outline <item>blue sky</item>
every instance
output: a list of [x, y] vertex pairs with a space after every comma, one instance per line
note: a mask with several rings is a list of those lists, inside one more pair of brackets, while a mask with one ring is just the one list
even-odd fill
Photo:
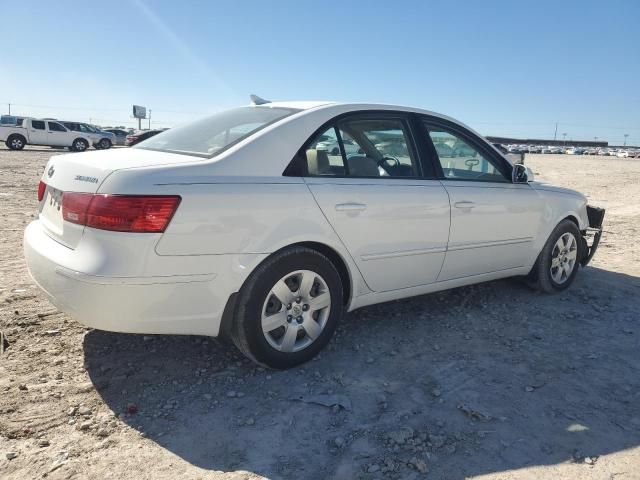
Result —
[[276, 100], [311, 99], [409, 104], [448, 114], [487, 134], [552, 138], [558, 121], [558, 137], [567, 132], [567, 139], [606, 139], [618, 145], [628, 133], [629, 143], [640, 144], [640, 1], [513, 1], [393, 1], [385, 0], [321, 2], [307, 0], [233, 1], [172, 1], [128, 0], [103, 2], [66, 0], [61, 2], [0, 0], [3, 60], [0, 64], [0, 112], [7, 113], [7, 102], [14, 103], [11, 113], [83, 120], [95, 123], [135, 125], [129, 114], [133, 103], [151, 108], [153, 126], [170, 126], [214, 111], [248, 102], [249, 92]]

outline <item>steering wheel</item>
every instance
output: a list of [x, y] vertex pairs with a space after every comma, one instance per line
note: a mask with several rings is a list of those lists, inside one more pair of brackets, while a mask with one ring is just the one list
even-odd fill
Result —
[[388, 173], [389, 173], [389, 169], [392, 169], [397, 167], [401, 165], [398, 159], [394, 157], [388, 156], [383, 156], [377, 163], [378, 167], [380, 167]]
[[479, 159], [466, 159], [464, 163], [469, 169], [470, 170], [481, 162], [480, 161]]

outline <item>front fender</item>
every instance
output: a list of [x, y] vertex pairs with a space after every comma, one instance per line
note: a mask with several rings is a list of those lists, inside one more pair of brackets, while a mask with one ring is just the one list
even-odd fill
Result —
[[551, 188], [536, 188], [542, 199], [544, 204], [544, 211], [539, 231], [533, 246], [533, 257], [530, 263], [533, 264], [542, 250], [547, 240], [554, 229], [562, 220], [569, 219], [575, 222], [580, 231], [585, 231], [589, 226], [589, 221], [587, 211], [587, 199], [582, 194], [566, 189], [561, 189], [557, 187]]

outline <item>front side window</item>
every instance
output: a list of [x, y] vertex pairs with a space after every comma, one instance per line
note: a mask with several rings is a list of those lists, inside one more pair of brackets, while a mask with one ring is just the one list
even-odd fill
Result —
[[316, 136], [306, 147], [303, 153], [306, 160], [308, 175], [317, 176], [379, 177], [381, 178], [418, 176], [416, 160], [409, 145], [408, 131], [403, 121], [399, 119], [381, 118], [377, 119], [368, 117], [342, 120]]
[[50, 131], [61, 132], [65, 132], [67, 131], [63, 126], [58, 123], [52, 122], [48, 122], [49, 129]]
[[32, 126], [32, 128], [39, 130], [45, 130], [45, 122], [43, 121], [36, 120], [32, 120], [31, 124]]
[[468, 180], [491, 182], [506, 182], [510, 181], [499, 169], [494, 159], [488, 157], [482, 154], [459, 135], [439, 127], [428, 127], [428, 132], [438, 157], [445, 179]]
[[165, 131], [133, 147], [137, 148], [208, 157], [212, 157], [234, 144], [252, 135], [261, 129], [299, 111], [295, 109], [258, 106], [236, 108], [221, 112], [197, 121]]

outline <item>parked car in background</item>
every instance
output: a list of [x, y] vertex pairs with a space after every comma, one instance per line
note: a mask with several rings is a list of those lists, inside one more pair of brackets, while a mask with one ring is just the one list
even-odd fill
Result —
[[58, 147], [66, 147], [78, 152], [86, 150], [93, 142], [92, 137], [85, 132], [73, 131], [67, 128], [59, 121], [28, 118], [24, 118], [21, 126], [15, 125], [0, 125], [0, 141], [4, 141], [7, 147], [13, 150], [21, 150], [27, 145], [32, 145]]
[[[337, 140], [326, 136], [323, 140], [318, 143], [316, 147], [319, 150], [324, 150], [328, 152], [332, 155], [338, 155], [340, 152], [339, 144]], [[359, 148], [351, 139], [345, 138], [342, 141], [344, 149], [347, 154], [355, 154], [359, 152]]]
[[62, 124], [71, 131], [83, 133], [89, 138], [92, 146], [97, 149], [109, 149], [115, 143], [115, 136], [113, 133], [99, 130], [97, 127], [86, 123], [67, 121], [61, 121]]
[[130, 134], [125, 138], [125, 146], [133, 146], [156, 135], [160, 133], [165, 130], [159, 129], [153, 130], [140, 130]]
[[114, 140], [113, 144], [121, 146], [121, 145], [125, 145], [126, 138], [130, 133], [130, 132], [120, 129], [105, 129], [104, 131], [108, 132], [113, 133], [115, 137]]
[[[306, 102], [266, 103], [227, 110], [160, 134], [129, 149], [54, 156], [47, 162], [38, 189], [39, 217], [26, 228], [24, 239], [25, 257], [32, 276], [57, 307], [92, 328], [121, 332], [228, 336], [248, 358], [272, 368], [288, 368], [312, 359], [330, 340], [345, 310], [511, 276], [527, 276], [530, 283], [546, 293], [566, 290], [596, 251], [605, 211], [587, 205], [587, 197], [575, 191], [531, 181], [524, 165], [512, 165], [479, 134], [450, 118], [416, 108], [395, 106]], [[341, 138], [347, 135], [361, 148], [361, 155], [316, 148], [323, 137]], [[401, 155], [391, 157], [377, 147], [384, 136], [397, 136]], [[463, 143], [465, 156], [452, 156], [452, 152]]]

